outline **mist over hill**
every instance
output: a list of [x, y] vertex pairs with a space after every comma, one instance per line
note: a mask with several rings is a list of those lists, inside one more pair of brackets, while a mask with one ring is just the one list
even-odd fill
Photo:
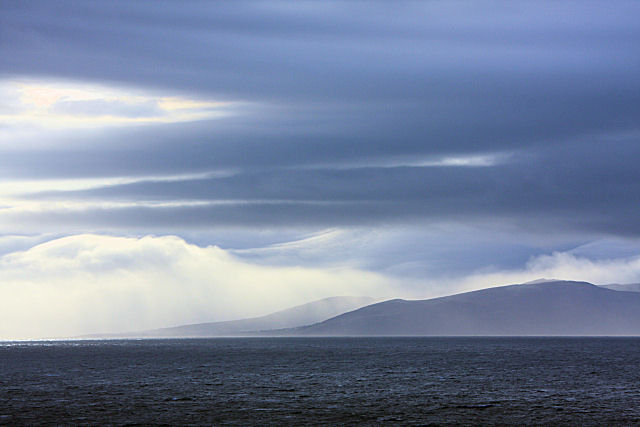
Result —
[[640, 293], [611, 290], [585, 282], [561, 281], [548, 281], [491, 288], [444, 297], [425, 300], [408, 300], [396, 299], [371, 305], [310, 326], [281, 332], [290, 335], [315, 336], [437, 336], [482, 335], [501, 336], [552, 335], [640, 335]]
[[603, 288], [620, 291], [635, 292], [640, 292], [640, 283], [634, 283], [630, 284], [612, 284], [602, 285]]
[[586, 282], [539, 279], [528, 283], [491, 288], [425, 300], [411, 300], [395, 299], [377, 303], [369, 297], [332, 297], [301, 305], [265, 316], [247, 319], [186, 325], [131, 333], [92, 335], [87, 338], [174, 338], [240, 336], [526, 336], [530, 335], [563, 336], [640, 335], [640, 292], [634, 291], [638, 285], [617, 285], [597, 286]]
[[315, 323], [364, 306], [373, 303], [374, 299], [370, 297], [337, 296], [323, 299], [300, 305], [264, 316], [238, 320], [184, 325], [173, 327], [119, 334], [96, 334], [85, 337], [89, 338], [165, 338], [210, 337], [244, 335], [266, 330], [298, 327]]

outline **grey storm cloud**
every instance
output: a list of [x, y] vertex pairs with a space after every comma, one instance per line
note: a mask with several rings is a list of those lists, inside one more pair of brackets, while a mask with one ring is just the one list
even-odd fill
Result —
[[[0, 164], [3, 176], [15, 178], [80, 178], [227, 171], [222, 176], [170, 182], [141, 182], [80, 191], [37, 193], [27, 197], [40, 200], [72, 199], [113, 201], [203, 201], [211, 205], [103, 208], [75, 213], [48, 214], [48, 221], [68, 223], [70, 214], [78, 224], [143, 226], [278, 225], [330, 226], [441, 220], [505, 219], [539, 229], [595, 230], [606, 233], [638, 235], [637, 208], [640, 197], [640, 25], [640, 5], [636, 2], [607, 3], [507, 2], [250, 2], [209, 3], [157, 2], [7, 2], [0, 17], [0, 74], [6, 76], [52, 77], [150, 88], [248, 104], [234, 115], [215, 120], [92, 131], [57, 132], [41, 137], [54, 147], [26, 152], [18, 147], [3, 148]], [[446, 157], [493, 156], [503, 160], [487, 166], [418, 165]], [[110, 106], [95, 104], [100, 111]]]
[[639, 59], [633, 56], [639, 31], [636, 24], [638, 6], [631, 1], [612, 8], [604, 2], [577, 5], [537, 2], [519, 3], [396, 3], [299, 2], [295, 4], [274, 2], [235, 2], [226, 4], [159, 2], [85, 2], [16, 2], [7, 4], [3, 13], [4, 69], [9, 72], [103, 79], [205, 91], [233, 98], [266, 99], [329, 100], [333, 99], [420, 100], [438, 92], [465, 97], [508, 91], [517, 95], [526, 87], [567, 86], [567, 92], [585, 83], [597, 83], [594, 90], [615, 82], [619, 77], [632, 76]]

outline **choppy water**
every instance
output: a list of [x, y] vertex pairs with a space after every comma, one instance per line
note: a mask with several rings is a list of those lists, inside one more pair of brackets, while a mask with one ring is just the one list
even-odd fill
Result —
[[239, 339], [17, 343], [0, 343], [0, 424], [155, 424], [238, 425], [399, 424], [572, 424], [627, 425], [640, 424], [640, 339], [622, 338], [255, 338]]

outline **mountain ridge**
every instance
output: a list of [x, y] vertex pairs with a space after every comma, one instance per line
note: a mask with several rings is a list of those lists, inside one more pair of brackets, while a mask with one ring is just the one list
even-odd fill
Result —
[[180, 325], [176, 326], [149, 330], [120, 333], [94, 334], [85, 335], [80, 338], [178, 338], [235, 336], [250, 335], [261, 331], [295, 327], [312, 324], [361, 307], [376, 301], [370, 297], [334, 296], [299, 305], [262, 316], [236, 320]]
[[501, 336], [556, 335], [568, 336], [601, 335], [640, 335], [640, 293], [611, 290], [587, 282], [569, 281], [550, 281], [541, 283], [519, 284], [489, 288], [425, 300], [410, 300], [394, 299], [370, 305], [315, 324], [286, 331], [281, 331], [278, 335], [324, 336], [471, 336], [476, 335]]

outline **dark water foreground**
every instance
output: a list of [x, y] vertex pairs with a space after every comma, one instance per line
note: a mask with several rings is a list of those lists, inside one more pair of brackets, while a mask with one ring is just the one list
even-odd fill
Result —
[[253, 338], [233, 339], [0, 343], [0, 424], [118, 424], [275, 425], [362, 424], [366, 425], [411, 424], [557, 424], [640, 425], [640, 339], [630, 338]]

